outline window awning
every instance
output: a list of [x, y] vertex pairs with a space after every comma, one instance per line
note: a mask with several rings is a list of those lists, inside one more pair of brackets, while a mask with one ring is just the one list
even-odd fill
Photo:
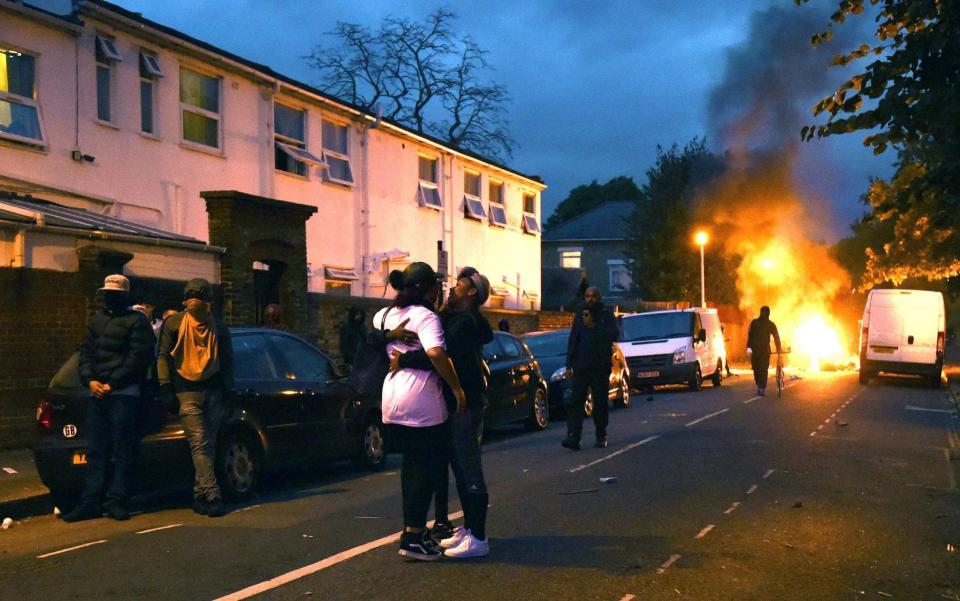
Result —
[[523, 292], [523, 297], [531, 301], [537, 301], [540, 299], [540, 295], [537, 293], [526, 291]]
[[442, 209], [443, 205], [437, 187], [425, 185], [421, 182], [418, 188], [418, 202], [421, 207], [428, 207], [436, 209]]
[[523, 229], [525, 233], [534, 234], [540, 233], [540, 228], [537, 219], [534, 215], [528, 214], [523, 214]]
[[504, 287], [493, 286], [491, 289], [491, 293], [493, 296], [504, 297], [510, 296], [511, 292], [508, 288]]
[[467, 217], [479, 220], [483, 220], [486, 216], [482, 201], [478, 198], [469, 196], [465, 196], [464, 203], [465, 201], [465, 213]]
[[329, 280], [352, 281], [358, 280], [360, 279], [356, 272], [351, 268], [325, 267], [324, 272], [325, 279]]
[[113, 41], [103, 36], [98, 35], [96, 38], [96, 43], [98, 48], [105, 58], [110, 61], [119, 62], [123, 60], [116, 47]]
[[506, 227], [507, 225], [507, 221], [505, 209], [503, 205], [490, 202], [490, 223], [496, 225]]
[[293, 159], [297, 161], [318, 166], [326, 167], [327, 165], [324, 161], [306, 150], [292, 145], [277, 141], [276, 143], [277, 147]]

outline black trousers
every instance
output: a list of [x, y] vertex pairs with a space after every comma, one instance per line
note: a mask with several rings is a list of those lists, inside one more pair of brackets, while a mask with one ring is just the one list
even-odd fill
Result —
[[[464, 514], [464, 525], [476, 538], [485, 539], [485, 525], [489, 497], [482, 468], [481, 449], [478, 440], [483, 430], [484, 413], [487, 402], [485, 396], [480, 394], [480, 398], [467, 399], [469, 404], [467, 411], [461, 414], [453, 413], [448, 421], [450, 428], [450, 466], [453, 470], [458, 494]], [[446, 467], [435, 496], [435, 513], [437, 521], [444, 521], [448, 520], [449, 472]]]
[[567, 421], [568, 437], [578, 440], [581, 438], [584, 416], [584, 405], [589, 390], [592, 394], [593, 402], [593, 410], [592, 415], [595, 426], [596, 437], [606, 437], [609, 418], [608, 400], [610, 368], [604, 369], [574, 369], [572, 388], [572, 405], [567, 408]]
[[88, 443], [87, 458], [88, 462], [86, 478], [80, 500], [81, 504], [99, 504], [102, 498], [126, 504], [129, 484], [131, 479], [140, 439], [138, 427], [140, 397], [112, 394], [102, 398], [90, 397], [86, 417], [86, 432]]
[[767, 384], [771, 355], [768, 353], [758, 353], [754, 352], [751, 356], [751, 365], [753, 370], [755, 383], [758, 388], [765, 389]]
[[401, 467], [401, 484], [403, 501], [404, 527], [425, 528], [431, 500], [441, 481], [448, 464], [449, 430], [446, 423], [440, 425], [425, 427], [413, 427], [390, 424], [388, 433], [403, 456]]

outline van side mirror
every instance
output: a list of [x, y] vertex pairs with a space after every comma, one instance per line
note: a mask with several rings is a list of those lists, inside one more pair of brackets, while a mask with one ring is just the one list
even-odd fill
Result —
[[707, 338], [706, 330], [701, 328], [698, 334], [698, 340], [701, 342], [705, 342]]

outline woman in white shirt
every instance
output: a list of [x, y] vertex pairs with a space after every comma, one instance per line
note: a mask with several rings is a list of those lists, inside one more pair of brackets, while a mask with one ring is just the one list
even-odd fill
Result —
[[373, 322], [388, 331], [402, 326], [417, 335], [418, 341], [412, 344], [401, 341], [387, 342], [386, 354], [424, 349], [431, 360], [435, 370], [401, 369], [385, 378], [382, 393], [382, 419], [389, 429], [389, 435], [403, 455], [401, 473], [404, 519], [404, 530], [401, 537], [399, 554], [407, 558], [428, 561], [437, 559], [443, 554], [425, 533], [426, 520], [434, 490], [447, 468], [448, 438], [446, 423], [448, 414], [442, 391], [441, 378], [449, 385], [458, 404], [458, 411], [465, 407], [464, 393], [452, 364], [446, 352], [442, 325], [433, 308], [439, 289], [437, 274], [428, 264], [415, 261], [402, 272], [395, 270], [390, 274], [389, 283], [398, 292], [392, 305], [377, 313]]

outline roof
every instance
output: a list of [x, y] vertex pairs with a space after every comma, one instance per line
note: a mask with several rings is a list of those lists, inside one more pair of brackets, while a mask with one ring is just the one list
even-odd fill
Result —
[[169, 27], [145, 18], [141, 13], [130, 11], [118, 5], [102, 0], [83, 0], [82, 5], [94, 7], [104, 11], [108, 11], [147, 27], [161, 33], [178, 39], [184, 42], [259, 72], [267, 77], [278, 80], [306, 92], [365, 115], [373, 119], [377, 119], [410, 134], [427, 140], [437, 145], [454, 150], [458, 153], [530, 181], [539, 186], [546, 186], [538, 176], [525, 174], [468, 150], [454, 147], [442, 140], [416, 130], [402, 123], [378, 116], [366, 108], [353, 104], [310, 85], [277, 72], [268, 66], [252, 61]]
[[622, 240], [626, 238], [626, 227], [635, 205], [633, 201], [606, 201], [588, 211], [552, 227], [544, 229], [542, 241], [608, 240]]
[[0, 222], [7, 222], [72, 229], [80, 231], [100, 232], [133, 236], [160, 241], [164, 240], [185, 243], [194, 243], [200, 246], [206, 246], [204, 241], [155, 228], [78, 208], [69, 207], [45, 200], [0, 191]]

